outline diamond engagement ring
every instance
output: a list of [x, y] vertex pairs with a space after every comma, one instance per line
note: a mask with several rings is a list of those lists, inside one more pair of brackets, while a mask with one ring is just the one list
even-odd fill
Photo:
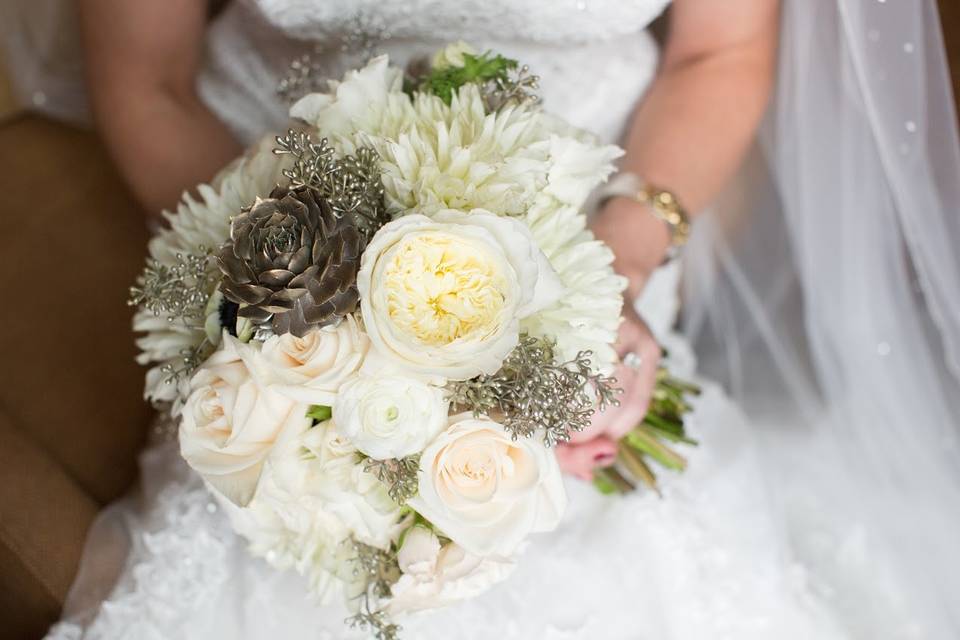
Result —
[[627, 367], [635, 371], [639, 371], [643, 363], [642, 357], [632, 351], [627, 353], [623, 356], [622, 363]]

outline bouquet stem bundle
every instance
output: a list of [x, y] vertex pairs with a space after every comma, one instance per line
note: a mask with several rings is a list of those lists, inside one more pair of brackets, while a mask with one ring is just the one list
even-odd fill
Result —
[[594, 476], [594, 484], [603, 494], [631, 493], [642, 485], [660, 494], [659, 482], [651, 462], [672, 471], [682, 471], [686, 468], [687, 460], [673, 448], [677, 445], [697, 446], [697, 442], [686, 434], [685, 418], [693, 409], [689, 397], [699, 395], [700, 387], [673, 377], [666, 368], [659, 368], [648, 412], [641, 423], [619, 440], [617, 456], [613, 465], [597, 470]]

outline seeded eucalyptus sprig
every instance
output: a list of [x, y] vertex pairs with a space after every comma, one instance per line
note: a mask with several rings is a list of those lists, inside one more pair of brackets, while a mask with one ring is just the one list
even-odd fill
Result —
[[366, 602], [367, 597], [363, 595], [364, 601], [359, 612], [346, 619], [345, 623], [351, 628], [361, 629], [370, 632], [373, 640], [400, 640], [400, 634], [402, 627], [392, 622], [383, 610], [372, 610]]
[[392, 586], [400, 577], [401, 573], [397, 560], [397, 555], [392, 549], [387, 551], [353, 540], [354, 561], [354, 575], [363, 579], [363, 590], [359, 597], [360, 601], [360, 611], [346, 620], [346, 624], [352, 628], [360, 628], [370, 632], [375, 640], [399, 640], [400, 626], [392, 622], [384, 611], [376, 608], [376, 604], [379, 600], [390, 596]]
[[505, 428], [515, 438], [530, 437], [542, 429], [544, 442], [548, 446], [568, 441], [572, 432], [581, 431], [589, 426], [591, 416], [597, 411], [618, 404], [616, 379], [593, 371], [590, 351], [580, 352], [574, 360], [557, 363], [554, 342], [522, 333], [517, 346], [505, 360], [497, 373], [453, 383], [451, 401], [453, 405], [472, 412], [476, 415], [498, 413]]
[[326, 138], [315, 141], [307, 132], [289, 129], [286, 135], [277, 137], [274, 153], [278, 155], [290, 155], [294, 159], [291, 168], [283, 170], [283, 175], [290, 180], [291, 188], [307, 187], [316, 191], [320, 198], [328, 202], [338, 216], [350, 215], [368, 241], [378, 229], [389, 220], [384, 203], [384, 188], [381, 180], [380, 159], [376, 151], [368, 147], [360, 147], [354, 155], [338, 157]]
[[417, 494], [419, 489], [419, 465], [420, 459], [419, 454], [398, 459], [377, 460], [370, 458], [364, 462], [364, 470], [372, 474], [382, 483], [388, 487], [388, 493], [391, 499], [401, 506]]
[[[174, 265], [167, 265], [149, 257], [143, 271], [129, 291], [128, 305], [141, 307], [156, 316], [165, 316], [168, 321], [199, 329], [203, 329], [207, 303], [220, 281], [220, 277], [211, 253], [207, 248], [200, 246], [195, 253], [176, 253]], [[199, 344], [181, 350], [177, 357], [162, 365], [160, 369], [165, 384], [174, 384], [189, 377], [193, 372], [211, 353], [213, 347], [205, 337]]]
[[147, 264], [134, 286], [129, 288], [128, 306], [140, 306], [157, 316], [164, 315], [170, 320], [198, 321], [202, 324], [206, 305], [219, 280], [219, 275], [209, 250], [201, 245], [195, 253], [179, 253], [175, 255], [176, 261], [173, 265], [166, 265], [152, 258], [147, 260]]

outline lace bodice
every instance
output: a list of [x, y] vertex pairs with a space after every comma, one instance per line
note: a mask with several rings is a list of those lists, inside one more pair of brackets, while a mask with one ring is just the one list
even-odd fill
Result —
[[612, 142], [619, 138], [633, 107], [653, 77], [657, 62], [657, 47], [645, 29], [670, 0], [536, 0], [518, 3], [511, 0], [360, 0], [352, 2], [317, 2], [313, 0], [236, 0], [210, 29], [206, 62], [199, 88], [204, 99], [246, 143], [285, 124], [287, 106], [275, 92], [291, 61], [310, 52], [328, 78], [339, 78], [345, 70], [358, 66], [374, 54], [387, 53], [400, 65], [429, 54], [448, 42], [464, 39], [479, 49], [493, 49], [520, 60], [542, 77], [543, 97], [550, 110]]
[[319, 40], [339, 38], [345, 34], [364, 33], [386, 39], [447, 40], [478, 40], [532, 42], [567, 45], [608, 39], [641, 32], [663, 9], [669, 0], [537, 0], [522, 2], [511, 0], [354, 0], [350, 2], [318, 2], [314, 0], [241, 0], [257, 9], [271, 23], [291, 35], [303, 39]]

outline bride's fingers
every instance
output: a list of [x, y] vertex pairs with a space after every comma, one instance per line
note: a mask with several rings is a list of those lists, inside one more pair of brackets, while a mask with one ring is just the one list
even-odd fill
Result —
[[630, 390], [635, 387], [638, 381], [637, 372], [620, 364], [615, 372], [619, 388], [625, 390], [618, 396], [619, 406], [611, 406], [602, 411], [595, 412], [591, 419], [591, 426], [581, 432], [573, 432], [570, 442], [574, 444], [589, 441], [604, 433], [609, 433], [612, 425], [616, 423], [620, 414], [629, 400]]
[[631, 353], [640, 360], [637, 368], [619, 364], [615, 372], [619, 387], [624, 391], [619, 398], [619, 406], [611, 407], [604, 411], [595, 413], [587, 430], [572, 435], [570, 442], [576, 444], [588, 441], [600, 434], [607, 434], [613, 439], [617, 440], [634, 428], [641, 422], [646, 413], [655, 381], [661, 355], [660, 347], [643, 322], [638, 317], [629, 314], [621, 327], [617, 346], [622, 359]]
[[617, 449], [616, 443], [605, 437], [600, 437], [581, 444], [564, 444], [557, 447], [556, 453], [561, 469], [565, 472], [587, 481], [592, 480], [594, 468], [608, 466], [615, 460]]
[[660, 348], [652, 338], [638, 340], [634, 348], [640, 359], [640, 366], [637, 371], [623, 365], [618, 368], [618, 375], [624, 376], [623, 393], [619, 410], [613, 415], [606, 427], [606, 431], [612, 438], [619, 439], [640, 424], [647, 412], [655, 382], [661, 354]]
[[604, 411], [596, 411], [591, 418], [591, 425], [583, 431], [571, 433], [570, 442], [574, 444], [585, 442], [610, 431], [611, 425], [615, 423], [624, 405], [625, 398], [628, 394], [628, 390], [635, 386], [636, 380], [636, 372], [620, 365], [615, 373], [620, 388], [625, 391], [618, 396], [619, 406], [608, 406]]
[[612, 438], [618, 440], [634, 428], [639, 425], [646, 413], [649, 402], [648, 376], [645, 375], [645, 369], [638, 372], [633, 372], [629, 380], [629, 385], [625, 385], [620, 407], [607, 426], [606, 433]]
[[610, 414], [613, 409], [602, 412], [597, 412], [592, 416], [590, 425], [582, 431], [572, 431], [569, 444], [578, 444], [592, 440], [604, 433], [611, 419], [609, 415], [605, 416], [604, 414]]

